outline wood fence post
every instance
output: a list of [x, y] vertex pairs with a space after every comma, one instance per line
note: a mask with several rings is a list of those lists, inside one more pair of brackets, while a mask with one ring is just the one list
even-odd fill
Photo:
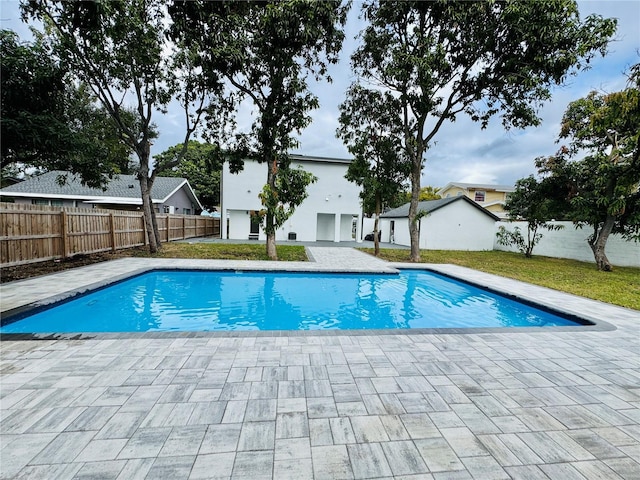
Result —
[[186, 237], [186, 218], [184, 215], [182, 218], [182, 239], [185, 239]]
[[148, 236], [146, 227], [146, 223], [144, 215], [144, 214], [142, 211], [140, 218], [142, 222], [142, 228], [143, 234], [144, 244], [145, 248], [148, 244]]
[[68, 230], [67, 219], [67, 214], [65, 210], [61, 210], [60, 214], [61, 216], [61, 226], [62, 246], [62, 250], [63, 258], [68, 258], [69, 256]]
[[109, 216], [110, 230], [111, 239], [112, 247], [112, 251], [115, 252], [116, 250], [116, 238], [115, 223], [114, 214], [112, 211]]
[[170, 214], [167, 214], [166, 217], [166, 225], [167, 239], [167, 243], [171, 240], [170, 235]]

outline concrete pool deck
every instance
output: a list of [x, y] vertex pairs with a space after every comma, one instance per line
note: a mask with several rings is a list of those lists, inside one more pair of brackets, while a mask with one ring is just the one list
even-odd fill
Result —
[[[525, 299], [541, 299], [548, 305], [607, 322], [615, 329], [545, 329], [417, 334], [405, 331], [392, 335], [336, 333], [332, 335], [299, 334], [231, 337], [214, 335], [192, 338], [182, 335], [157, 335], [153, 338], [111, 338], [4, 341], [0, 342], [0, 478], [175, 478], [302, 479], [306, 478], [527, 479], [640, 479], [640, 312], [634, 311], [450, 265], [428, 265], [432, 269], [481, 284], [491, 285]], [[308, 247], [315, 262], [265, 262], [123, 259], [0, 286], [1, 310], [7, 311], [146, 268], [179, 267], [271, 270], [391, 271], [398, 264], [389, 264], [352, 249]]]

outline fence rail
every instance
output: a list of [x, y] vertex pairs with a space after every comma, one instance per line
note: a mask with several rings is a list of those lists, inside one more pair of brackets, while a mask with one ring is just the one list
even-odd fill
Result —
[[[4, 203], [0, 202], [0, 266], [4, 267], [69, 257], [76, 255], [118, 250], [147, 244], [147, 237], [142, 212], [41, 206], [35, 205]], [[160, 237], [162, 242], [198, 237], [220, 235], [220, 220], [210, 217], [182, 215], [156, 214]]]

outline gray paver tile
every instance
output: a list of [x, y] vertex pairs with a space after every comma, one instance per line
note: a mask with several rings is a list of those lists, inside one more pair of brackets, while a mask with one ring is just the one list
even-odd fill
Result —
[[52, 464], [72, 462], [78, 455], [89, 443], [96, 433], [93, 430], [88, 432], [63, 432], [58, 435], [35, 457], [30, 462], [35, 465], [42, 464]]
[[414, 440], [416, 446], [427, 466], [430, 472], [446, 472], [464, 470], [464, 466], [458, 457], [446, 441], [442, 438], [432, 438], [428, 439]]
[[407, 475], [427, 473], [428, 469], [414, 443], [410, 441], [393, 441], [382, 443], [382, 447], [386, 456], [389, 465], [394, 476], [401, 475]]
[[475, 478], [479, 478], [487, 480], [509, 480], [509, 476], [506, 471], [502, 468], [494, 458], [490, 456], [479, 456], [475, 457], [470, 457], [462, 458], [461, 460], [471, 475]]
[[230, 424], [210, 425], [208, 427], [200, 447], [199, 454], [210, 454], [222, 452], [233, 452], [236, 450], [240, 436], [242, 425], [240, 422], [235, 424]]
[[273, 452], [269, 451], [261, 451], [259, 452], [238, 452], [236, 455], [231, 478], [253, 478], [257, 479], [268, 478], [272, 478], [273, 466]]
[[274, 448], [275, 436], [275, 422], [243, 422], [237, 449], [239, 451], [270, 450]]
[[286, 461], [307, 458], [311, 459], [311, 447], [309, 437], [305, 438], [277, 439], [275, 443], [275, 450], [274, 461]]
[[82, 462], [93, 462], [111, 460], [115, 460], [122, 449], [127, 442], [127, 439], [110, 439], [106, 440], [92, 440], [82, 451], [76, 458], [75, 461]]
[[332, 445], [333, 441], [330, 427], [329, 420], [325, 418], [319, 419], [309, 419], [309, 426], [311, 445], [314, 446], [323, 446]]
[[287, 413], [278, 413], [276, 420], [276, 438], [284, 438], [307, 437], [309, 436], [309, 422], [305, 412], [289, 412]]
[[363, 479], [384, 477], [392, 475], [391, 469], [388, 464], [383, 450], [379, 443], [370, 443], [366, 444], [355, 444], [347, 445], [347, 449], [351, 463], [353, 473], [355, 479]]
[[195, 460], [195, 456], [172, 456], [168, 457], [160, 457], [156, 458], [149, 471], [145, 479], [152, 480], [181, 479], [189, 478]]
[[227, 453], [217, 453], [202, 455], [198, 455], [196, 458], [189, 476], [189, 480], [200, 480], [227, 479], [231, 477], [232, 472], [235, 459], [235, 452], [229, 452]]
[[127, 462], [126, 460], [114, 460], [110, 461], [97, 461], [83, 464], [73, 478], [75, 480], [95, 480], [100, 479], [104, 480], [113, 479], [117, 479]]
[[318, 480], [329, 480], [350, 479], [354, 478], [347, 450], [345, 445], [337, 446], [312, 446], [312, 458], [314, 478]]
[[312, 462], [311, 458], [300, 458], [302, 459], [288, 460], [274, 460], [273, 478], [280, 480], [310, 480], [314, 479]]
[[129, 438], [127, 443], [123, 448], [118, 456], [119, 459], [143, 458], [156, 457], [159, 453], [165, 442], [173, 429], [170, 427], [153, 427], [151, 428], [140, 428]]

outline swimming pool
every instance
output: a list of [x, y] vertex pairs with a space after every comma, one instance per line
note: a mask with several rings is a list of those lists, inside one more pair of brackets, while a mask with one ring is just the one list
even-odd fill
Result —
[[145, 273], [80, 296], [27, 316], [4, 319], [0, 333], [97, 332], [231, 331], [408, 329], [507, 327], [575, 326], [579, 324], [557, 314], [525, 304], [504, 296], [425, 270], [402, 270], [397, 274], [359, 274], [270, 272], [175, 270], [160, 270]]

